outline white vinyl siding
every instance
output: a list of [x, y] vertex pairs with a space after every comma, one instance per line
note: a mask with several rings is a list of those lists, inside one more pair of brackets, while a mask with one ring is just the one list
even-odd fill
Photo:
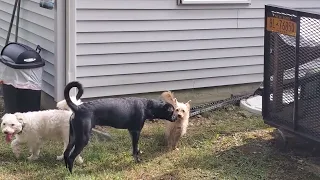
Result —
[[177, 0], [137, 0], [133, 1], [125, 0], [77, 0], [77, 78], [85, 87], [85, 98], [150, 92], [207, 87], [248, 83], [261, 82], [263, 75], [263, 60], [264, 8], [265, 4], [272, 4], [320, 12], [320, 0], [252, 0], [251, 4], [205, 5], [177, 5]]

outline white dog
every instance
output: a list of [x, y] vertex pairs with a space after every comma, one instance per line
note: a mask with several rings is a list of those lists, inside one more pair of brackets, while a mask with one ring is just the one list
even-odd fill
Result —
[[[30, 112], [25, 113], [5, 114], [2, 118], [1, 127], [2, 133], [6, 134], [6, 141], [11, 143], [11, 145], [13, 152], [17, 158], [20, 156], [20, 148], [21, 144], [27, 144], [30, 150], [31, 154], [28, 158], [30, 160], [35, 160], [39, 158], [40, 148], [43, 141], [48, 140], [54, 140], [63, 141], [64, 145], [63, 151], [65, 150], [69, 140], [69, 121], [73, 111], [67, 110], [60, 110], [56, 109], [54, 110], [49, 110]], [[67, 104], [63, 105], [64, 100], [57, 103], [61, 106], [58, 106], [66, 108]], [[82, 164], [83, 160], [80, 155], [77, 158], [77, 162]], [[63, 154], [57, 157], [57, 160], [63, 160]], [[12, 140], [15, 135], [16, 139]]]

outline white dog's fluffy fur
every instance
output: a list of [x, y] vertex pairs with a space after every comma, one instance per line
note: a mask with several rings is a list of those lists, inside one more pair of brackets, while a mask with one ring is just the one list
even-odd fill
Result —
[[[27, 144], [30, 150], [31, 154], [28, 158], [30, 160], [35, 160], [39, 158], [40, 148], [43, 141], [48, 140], [54, 140], [63, 141], [64, 145], [63, 152], [64, 152], [69, 140], [69, 123], [72, 112], [71, 110], [66, 110], [57, 109], [53, 110], [48, 110], [31, 112], [23, 113], [5, 114], [2, 118], [1, 127], [2, 133], [6, 134], [6, 139], [9, 143], [15, 135], [16, 138], [11, 142], [11, 145], [13, 152], [17, 158], [20, 156], [20, 144]], [[60, 108], [66, 109], [67, 105], [64, 100], [58, 103]], [[82, 163], [84, 161], [80, 155], [76, 158], [78, 163]], [[63, 160], [63, 154], [57, 157], [57, 160]], [[78, 100], [77, 104], [81, 103]]]
[[[64, 110], [69, 110], [71, 111], [70, 107], [67, 105], [66, 100], [61, 100], [63, 101], [58, 102], [56, 106], [58, 110], [59, 109]], [[80, 99], [79, 100], [75, 99], [77, 98], [73, 96], [71, 97], [70, 98], [73, 103], [77, 105], [81, 105], [82, 103]]]
[[177, 149], [177, 145], [181, 137], [185, 135], [186, 134], [189, 121], [190, 111], [190, 104], [191, 100], [190, 100], [186, 103], [178, 102], [176, 98], [174, 96], [172, 92], [168, 91], [163, 93], [164, 100], [174, 105], [175, 109], [175, 113], [176, 113], [178, 117], [176, 121], [174, 122], [165, 121], [165, 138], [168, 148], [172, 150]]

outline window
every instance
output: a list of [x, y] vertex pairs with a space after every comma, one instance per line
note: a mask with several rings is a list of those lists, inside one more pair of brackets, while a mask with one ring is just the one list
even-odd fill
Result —
[[251, 2], [251, 0], [178, 0], [180, 4], [250, 4]]

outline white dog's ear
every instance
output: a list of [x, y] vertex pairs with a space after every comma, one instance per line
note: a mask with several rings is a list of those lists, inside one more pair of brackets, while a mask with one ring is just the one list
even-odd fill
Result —
[[15, 113], [15, 115], [16, 117], [19, 122], [19, 123], [24, 124], [23, 120], [24, 116], [22, 113]]

